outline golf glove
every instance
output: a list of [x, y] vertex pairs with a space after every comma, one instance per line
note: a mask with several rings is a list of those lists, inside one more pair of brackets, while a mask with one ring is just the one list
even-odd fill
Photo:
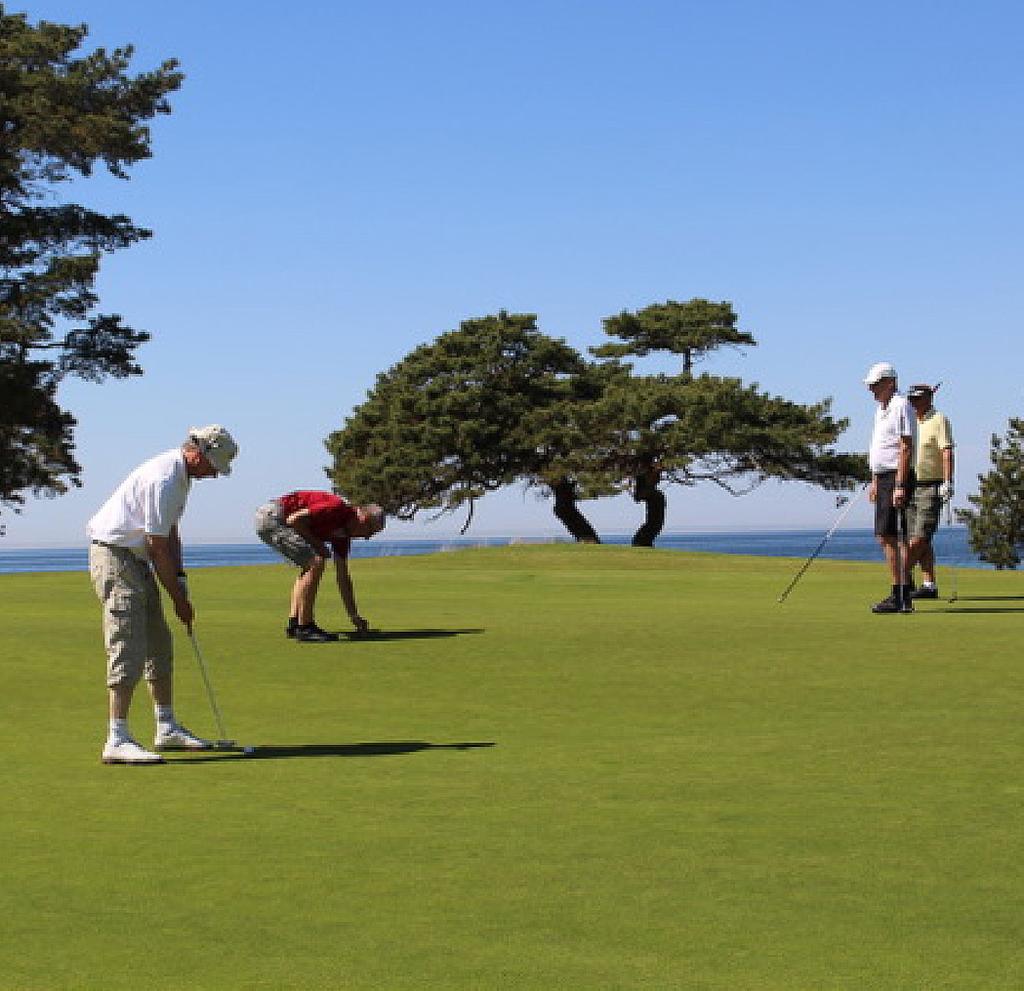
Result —
[[943, 503], [948, 503], [952, 500], [954, 492], [952, 481], [945, 481], [938, 487], [938, 492], [940, 499]]

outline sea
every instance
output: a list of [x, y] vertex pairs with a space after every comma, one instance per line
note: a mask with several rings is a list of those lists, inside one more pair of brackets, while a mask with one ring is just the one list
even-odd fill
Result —
[[[881, 552], [870, 529], [849, 529], [836, 532], [821, 546], [826, 534], [812, 530], [749, 530], [722, 532], [679, 532], [662, 534], [656, 542], [657, 549], [778, 557], [806, 558], [814, 554], [823, 559], [855, 561], [881, 561]], [[516, 544], [570, 543], [570, 539], [561, 537], [463, 537], [461, 538], [357, 541], [353, 543], [352, 558], [364, 558], [419, 555], [449, 552], [470, 548], [505, 546]], [[5, 549], [0, 538], [0, 573], [87, 571], [87, 547]], [[279, 563], [283, 560], [260, 541], [242, 544], [211, 544], [187, 545], [184, 550], [186, 568], [259, 565]], [[935, 552], [941, 564], [970, 568], [990, 568], [970, 550], [965, 527], [942, 528], [934, 537]], [[602, 538], [606, 544], [629, 545], [630, 535], [620, 534]]]

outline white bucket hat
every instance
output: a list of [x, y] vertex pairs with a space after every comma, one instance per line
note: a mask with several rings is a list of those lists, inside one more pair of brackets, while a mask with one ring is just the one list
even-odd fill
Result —
[[220, 475], [229, 475], [231, 470], [230, 466], [231, 462], [238, 452], [238, 446], [230, 434], [222, 425], [212, 424], [198, 428], [190, 428], [188, 435], [188, 441], [194, 444]]

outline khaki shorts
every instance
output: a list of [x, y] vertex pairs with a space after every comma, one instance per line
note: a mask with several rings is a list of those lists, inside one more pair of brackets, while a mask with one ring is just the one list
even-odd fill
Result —
[[939, 483], [917, 483], [908, 509], [907, 522], [909, 539], [921, 538], [930, 539], [938, 529], [941, 511], [941, 500], [939, 496]]
[[149, 683], [164, 675], [170, 675], [173, 669], [173, 640], [164, 616], [157, 582], [149, 565], [127, 549], [92, 543], [89, 550], [90, 576], [96, 593], [103, 607], [103, 633], [107, 656], [107, 687], [136, 684], [142, 675]]
[[255, 522], [256, 532], [262, 541], [277, 551], [303, 571], [307, 570], [317, 555], [315, 550], [302, 535], [282, 521], [280, 507], [276, 500], [272, 500], [259, 508], [256, 513]]

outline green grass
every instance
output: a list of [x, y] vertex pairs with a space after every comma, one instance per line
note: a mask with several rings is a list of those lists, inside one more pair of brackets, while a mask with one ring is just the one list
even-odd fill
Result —
[[[961, 571], [959, 603], [925, 603], [914, 616], [871, 616], [866, 606], [885, 591], [882, 565], [817, 562], [783, 606], [775, 601], [801, 562], [598, 547], [506, 547], [352, 563], [363, 612], [384, 630], [451, 634], [297, 646], [280, 635], [291, 572], [283, 566], [194, 571], [197, 630], [232, 736], [269, 749], [262, 758], [184, 756], [158, 768], [103, 767], [98, 758], [106, 721], [98, 610], [85, 574], [1, 576], [0, 684], [4, 757], [0, 770], [0, 988], [7, 989], [727, 989], [1019, 989], [1023, 986], [1021, 639], [1024, 632], [1024, 586], [1015, 574]], [[188, 642], [177, 630], [179, 715], [197, 731], [216, 734]], [[328, 584], [317, 616], [325, 627], [344, 627], [337, 596]], [[131, 722], [142, 742], [151, 740], [152, 711], [140, 691]]]

